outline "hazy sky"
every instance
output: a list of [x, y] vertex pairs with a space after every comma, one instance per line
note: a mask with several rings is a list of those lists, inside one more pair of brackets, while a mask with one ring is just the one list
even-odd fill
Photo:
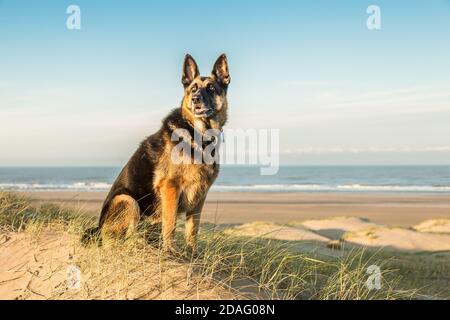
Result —
[[[230, 108], [229, 128], [280, 128], [282, 159], [284, 163], [315, 164], [450, 164], [450, 0], [420, 1], [176, 1], [104, 1], [98, 0], [44, 1], [0, 0], [0, 165], [120, 165], [126, 161], [142, 139], [157, 129], [163, 116], [179, 104], [182, 96], [181, 67], [185, 53], [191, 53], [196, 59], [203, 74], [208, 74], [217, 56], [223, 52], [228, 54], [232, 81], [229, 92]], [[71, 3], [81, 7], [81, 30], [66, 29], [66, 9]], [[381, 8], [381, 30], [371, 31], [366, 28], [367, 6], [375, 4]]]

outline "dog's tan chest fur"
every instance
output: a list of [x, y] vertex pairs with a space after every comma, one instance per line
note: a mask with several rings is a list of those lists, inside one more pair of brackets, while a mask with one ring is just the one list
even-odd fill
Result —
[[176, 187], [179, 192], [178, 203], [178, 212], [191, 212], [205, 198], [209, 189], [217, 177], [219, 170], [219, 164], [175, 164], [171, 161], [167, 161], [166, 159], [170, 159], [172, 150], [172, 144], [166, 144], [166, 149], [165, 154], [162, 158], [155, 172], [155, 177], [153, 182], [155, 190], [158, 192], [163, 192], [164, 188], [162, 187], [168, 182]]
[[182, 165], [180, 169], [180, 197], [178, 211], [183, 212], [188, 212], [193, 210], [198, 204], [201, 201], [205, 198], [210, 187], [218, 175], [218, 165], [194, 164]]

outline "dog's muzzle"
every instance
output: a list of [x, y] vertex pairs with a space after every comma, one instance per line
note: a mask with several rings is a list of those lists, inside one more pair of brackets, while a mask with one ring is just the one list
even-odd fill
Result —
[[199, 118], [206, 117], [206, 118], [211, 116], [214, 112], [213, 108], [209, 108], [205, 106], [201, 97], [193, 97], [192, 100], [192, 109], [195, 116], [195, 117]]

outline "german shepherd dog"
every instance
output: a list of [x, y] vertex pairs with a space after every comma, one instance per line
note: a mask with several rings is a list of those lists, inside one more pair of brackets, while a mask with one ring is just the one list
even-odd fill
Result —
[[[208, 192], [219, 173], [219, 163], [173, 163], [172, 152], [178, 142], [171, 140], [176, 129], [182, 129], [194, 136], [195, 132], [203, 134], [210, 129], [222, 130], [227, 120], [227, 90], [231, 80], [226, 55], [222, 54], [215, 63], [211, 75], [207, 77], [200, 76], [199, 70], [195, 61], [190, 55], [186, 55], [183, 66], [182, 83], [184, 87], [184, 96], [180, 107], [173, 110], [163, 121], [160, 130], [145, 139], [119, 174], [104, 202], [98, 227], [93, 231], [103, 236], [127, 237], [135, 231], [139, 222], [145, 219], [151, 220], [153, 225], [160, 225], [164, 251], [174, 251], [174, 233], [178, 213], [186, 213], [185, 235], [188, 248], [195, 249], [202, 209]], [[204, 148], [204, 144], [191, 141], [192, 148]]]

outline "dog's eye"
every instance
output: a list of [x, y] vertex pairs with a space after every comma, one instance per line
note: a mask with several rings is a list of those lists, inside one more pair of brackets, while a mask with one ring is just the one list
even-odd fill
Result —
[[196, 84], [192, 86], [191, 91], [193, 93], [195, 93], [198, 89], [198, 88], [197, 84]]
[[207, 91], [214, 92], [215, 91], [215, 87], [211, 84], [209, 84], [207, 88], [209, 90]]

